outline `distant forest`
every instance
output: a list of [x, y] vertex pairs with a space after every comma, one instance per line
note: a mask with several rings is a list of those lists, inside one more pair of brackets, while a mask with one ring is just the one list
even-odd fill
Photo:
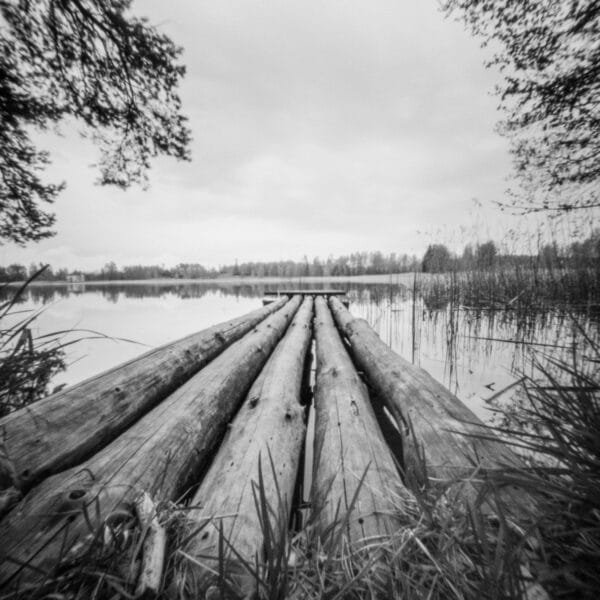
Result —
[[498, 268], [509, 266], [566, 268], [600, 266], [600, 230], [596, 230], [587, 239], [562, 246], [556, 243], [543, 245], [535, 255], [502, 254], [495, 242], [489, 241], [475, 245], [468, 244], [460, 255], [452, 253], [444, 244], [431, 244], [422, 257], [393, 253], [386, 255], [381, 252], [360, 252], [324, 259], [315, 258], [310, 260], [306, 257], [301, 261], [237, 262], [215, 268], [208, 268], [199, 263], [181, 263], [173, 267], [161, 265], [131, 265], [120, 267], [111, 261], [98, 271], [85, 271], [61, 269], [54, 270], [50, 265], [32, 263], [29, 267], [18, 264], [0, 266], [0, 283], [23, 281], [39, 272], [37, 281], [65, 281], [81, 278], [87, 281], [170, 279], [215, 279], [229, 277], [284, 277], [288, 278], [375, 275], [420, 271], [425, 272], [440, 272]]

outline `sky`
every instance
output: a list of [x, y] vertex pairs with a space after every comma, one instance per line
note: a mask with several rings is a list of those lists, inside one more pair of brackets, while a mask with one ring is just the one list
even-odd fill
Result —
[[149, 189], [132, 188], [126, 191], [96, 186], [98, 150], [67, 125], [60, 136], [49, 133], [35, 137], [53, 158], [47, 179], [68, 183], [55, 205], [57, 236], [23, 248], [8, 244], [0, 246], [0, 263], [41, 261], [73, 269], [99, 269], [111, 259], [119, 265], [197, 262], [210, 266], [253, 260], [301, 259], [373, 250], [421, 255], [429, 243], [442, 242], [459, 247], [474, 237], [499, 239], [508, 228], [519, 224], [519, 219], [502, 215], [493, 204], [503, 199], [512, 167], [507, 142], [493, 129], [500, 117], [492, 91], [499, 75], [483, 66], [486, 55], [462, 24], [443, 17], [435, 0], [328, 0], [213, 1], [197, 0], [136, 0], [133, 11], [146, 17], [185, 49], [183, 59], [188, 71], [180, 92], [192, 132], [192, 163], [163, 158], [153, 162]]

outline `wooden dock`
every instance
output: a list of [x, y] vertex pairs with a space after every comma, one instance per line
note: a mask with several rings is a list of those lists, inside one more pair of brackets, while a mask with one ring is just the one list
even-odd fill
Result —
[[[157, 507], [168, 502], [188, 506], [182, 554], [188, 558], [176, 584], [190, 597], [201, 597], [213, 583], [226, 539], [227, 570], [242, 590], [251, 589], [251, 577], [245, 565], [261, 563], [266, 520], [287, 528], [299, 499], [303, 468], [312, 469], [310, 505], [317, 531], [325, 540], [343, 517], [344, 531], [338, 532], [350, 546], [368, 548], [374, 540], [388, 538], [403, 527], [418, 508], [414, 497], [426, 476], [438, 486], [462, 477], [469, 481], [454, 488], [454, 501], [472, 502], [481, 487], [500, 471], [523, 466], [515, 454], [491, 434], [470, 410], [426, 372], [404, 360], [383, 343], [364, 320], [354, 318], [344, 305], [342, 290], [287, 290], [258, 310], [164, 346], [0, 419], [0, 590], [35, 585], [83, 555], [98, 537], [126, 522], [135, 522], [144, 535], [138, 592], [155, 591], [161, 580], [167, 535], [156, 518]], [[532, 501], [517, 487], [500, 490], [519, 514]], [[307, 397], [314, 399], [314, 446], [306, 452]], [[311, 345], [316, 344], [316, 377], [310, 381]], [[390, 447], [389, 431], [398, 438], [397, 447]], [[311, 465], [303, 466], [304, 453], [314, 457]]]
[[347, 309], [349, 306], [349, 301], [344, 290], [332, 289], [293, 289], [289, 290], [279, 290], [275, 292], [266, 292], [262, 301], [264, 306], [270, 304], [285, 296], [292, 298], [297, 295], [303, 297], [309, 296], [314, 298], [319, 297], [337, 297]]

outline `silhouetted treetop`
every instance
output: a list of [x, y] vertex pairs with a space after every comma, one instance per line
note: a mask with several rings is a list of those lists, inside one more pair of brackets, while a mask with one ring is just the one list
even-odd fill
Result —
[[525, 195], [513, 195], [512, 205], [528, 212], [542, 210], [569, 210], [600, 205], [597, 186], [600, 179], [600, 0], [444, 0], [447, 12], [456, 12], [462, 16], [472, 31], [497, 51], [491, 63], [499, 67], [504, 77], [498, 91], [506, 117], [501, 126], [501, 131], [510, 138], [516, 170]]
[[21, 243], [49, 236], [54, 217], [44, 209], [56, 198], [62, 186], [43, 182], [39, 175], [49, 157], [36, 149], [29, 136], [30, 126], [44, 128], [71, 116], [87, 125], [85, 133], [90, 135], [101, 151], [99, 183], [116, 185], [125, 188], [134, 183], [145, 183], [151, 158], [161, 154], [188, 160], [190, 136], [177, 90], [185, 69], [178, 61], [182, 50], [147, 22], [128, 13], [131, 0], [0, 0], [0, 236]]
[[476, 263], [479, 268], [489, 268], [493, 267], [495, 261], [498, 253], [495, 243], [491, 240], [477, 245], [475, 256], [476, 258]]
[[422, 268], [423, 272], [435, 273], [438, 272], [445, 272], [451, 269], [452, 263], [452, 257], [450, 252], [446, 246], [442, 244], [433, 244], [428, 246], [422, 261]]

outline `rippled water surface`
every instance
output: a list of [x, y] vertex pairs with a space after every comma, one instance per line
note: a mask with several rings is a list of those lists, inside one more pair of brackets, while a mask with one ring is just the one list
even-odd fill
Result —
[[[581, 314], [575, 318], [559, 309], [523, 315], [511, 310], [476, 310], [441, 302], [429, 303], [418, 293], [414, 294], [410, 277], [391, 277], [387, 283], [321, 282], [317, 285], [298, 282], [260, 285], [183, 283], [149, 284], [100, 284], [33, 286], [25, 294], [18, 310], [41, 310], [34, 333], [39, 334], [74, 329], [88, 330], [69, 334], [68, 339], [79, 336], [85, 339], [69, 347], [67, 371], [57, 376], [55, 384], [73, 384], [155, 347], [227, 319], [241, 315], [261, 306], [265, 292], [290, 287], [333, 287], [348, 292], [351, 313], [366, 319], [386, 342], [403, 357], [423, 367], [452, 390], [483, 419], [490, 419], [489, 401], [523, 374], [532, 374], [532, 351], [542, 355], [564, 356], [579, 352], [583, 342], [582, 330], [592, 337], [598, 337], [598, 323]], [[100, 332], [105, 338], [90, 332]]]

